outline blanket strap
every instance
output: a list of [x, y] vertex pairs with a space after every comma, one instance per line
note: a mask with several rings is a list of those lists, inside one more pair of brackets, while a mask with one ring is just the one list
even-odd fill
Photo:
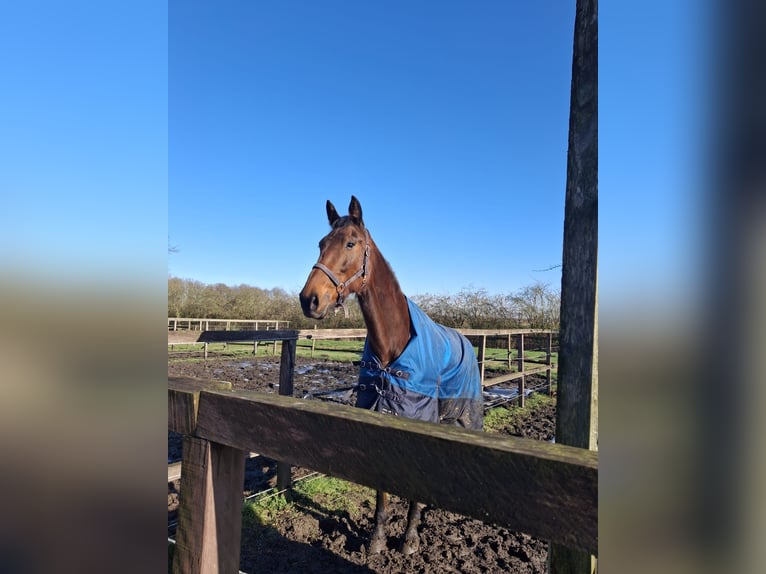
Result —
[[409, 380], [410, 376], [409, 372], [391, 367], [383, 367], [376, 361], [366, 361], [362, 360], [360, 363], [360, 368], [367, 368], [371, 370], [380, 372], [384, 372], [394, 377], [406, 380]]

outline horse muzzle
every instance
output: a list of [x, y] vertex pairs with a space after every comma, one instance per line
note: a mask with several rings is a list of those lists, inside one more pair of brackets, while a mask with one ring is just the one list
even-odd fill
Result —
[[300, 301], [303, 313], [307, 317], [319, 320], [323, 319], [326, 316], [330, 306], [329, 301], [326, 305], [321, 305], [320, 300], [320, 296], [315, 292], [306, 293], [305, 291], [302, 291], [299, 296]]

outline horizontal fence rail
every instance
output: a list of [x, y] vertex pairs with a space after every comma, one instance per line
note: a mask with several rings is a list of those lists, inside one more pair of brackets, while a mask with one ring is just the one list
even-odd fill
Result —
[[236, 330], [244, 328], [248, 326], [252, 329], [259, 330], [259, 327], [265, 330], [289, 327], [290, 320], [262, 319], [226, 319], [204, 318], [167, 318], [168, 331], [177, 331], [182, 330], [193, 331], [216, 330]]
[[168, 398], [168, 430], [184, 433], [183, 477], [175, 571], [206, 571], [204, 566], [234, 571], [239, 557], [240, 517], [245, 453], [253, 451], [269, 457], [416, 500], [568, 546], [597, 553], [598, 452], [539, 441], [484, 433], [406, 419], [343, 406], [249, 391], [231, 391], [228, 383], [169, 377]]
[[[553, 394], [553, 373], [554, 365], [552, 360], [554, 336], [558, 337], [558, 332], [544, 329], [457, 329], [464, 335], [470, 339], [477, 348], [477, 358], [482, 385], [485, 388], [513, 381], [517, 381], [519, 406], [525, 406], [527, 375], [545, 374], [546, 380], [544, 387], [549, 395]], [[203, 358], [208, 359], [208, 343], [253, 343], [253, 354], [257, 353], [258, 343], [273, 342], [275, 356], [277, 352], [277, 342], [302, 339], [311, 341], [311, 355], [313, 359], [316, 341], [347, 339], [364, 339], [367, 334], [367, 329], [314, 329], [251, 330], [247, 329], [219, 331], [168, 331], [168, 346], [174, 349], [175, 345], [202, 345]], [[544, 348], [537, 349], [546, 353], [545, 359], [536, 360], [525, 357], [525, 337], [538, 339], [542, 336], [546, 341]], [[505, 359], [487, 359], [487, 341], [501, 339], [506, 341], [507, 355]], [[505, 362], [509, 370], [515, 365], [516, 371], [489, 378], [485, 377], [485, 366], [491, 362]], [[527, 368], [528, 363], [544, 365]]]
[[[483, 388], [518, 380], [520, 407], [525, 405], [526, 376], [545, 373], [547, 380], [545, 384], [548, 394], [552, 394], [552, 371], [554, 367], [552, 359], [554, 337], [559, 337], [556, 331], [537, 329], [457, 329], [477, 346], [477, 358]], [[297, 339], [311, 340], [311, 356], [314, 356], [315, 342], [321, 340], [364, 339], [367, 333], [367, 329], [314, 329], [257, 330], [168, 331], [168, 346], [198, 344], [203, 345], [203, 357], [208, 358], [208, 343], [254, 343], [254, 354], [259, 342], [274, 342], [274, 355], [277, 351], [276, 342]], [[546, 341], [542, 349], [547, 354], [544, 360], [533, 360], [525, 357], [525, 335], [528, 339], [544, 337]], [[490, 359], [486, 356], [487, 341], [493, 339], [503, 339], [508, 356], [504, 359]], [[504, 362], [510, 370], [514, 365], [517, 371], [489, 378], [485, 378], [485, 366], [491, 362]], [[528, 368], [527, 363], [536, 363], [544, 365]]]

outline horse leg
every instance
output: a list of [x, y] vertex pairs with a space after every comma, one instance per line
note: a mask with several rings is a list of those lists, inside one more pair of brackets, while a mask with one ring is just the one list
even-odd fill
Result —
[[377, 491], [376, 495], [375, 526], [371, 536], [369, 551], [370, 554], [377, 554], [382, 552], [387, 546], [386, 541], [385, 526], [388, 519], [387, 503], [388, 501], [388, 493], [381, 491]]
[[421, 514], [425, 505], [416, 501], [412, 500], [409, 503], [408, 517], [404, 540], [402, 547], [402, 553], [405, 555], [410, 555], [418, 551], [419, 547], [419, 537], [417, 529], [421, 519]]

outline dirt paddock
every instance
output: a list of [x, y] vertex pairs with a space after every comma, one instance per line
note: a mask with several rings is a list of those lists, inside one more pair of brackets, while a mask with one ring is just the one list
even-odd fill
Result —
[[[366, 547], [373, 524], [374, 502], [369, 498], [358, 501], [362, 511], [357, 517], [345, 512], [326, 514], [313, 508], [296, 505], [294, 511], [281, 514], [265, 525], [253, 520], [243, 525], [240, 569], [244, 572], [389, 573], [468, 573], [493, 572], [545, 573], [548, 552], [547, 542], [474, 519], [427, 506], [419, 530], [421, 541], [419, 553], [404, 557], [397, 549], [404, 531], [407, 507], [406, 502], [392, 496], [388, 549], [379, 555], [367, 555]], [[230, 381], [235, 388], [278, 393], [279, 361], [274, 357], [240, 358], [219, 357], [202, 361], [169, 361], [168, 374]], [[296, 361], [293, 395], [297, 397], [312, 391], [340, 388], [354, 383], [358, 369], [349, 363], [302, 359]], [[553, 440], [555, 428], [555, 405], [547, 404], [516, 419], [499, 432], [541, 440]], [[244, 495], [264, 491], [276, 484], [276, 464], [270, 459], [258, 457], [247, 460]], [[169, 483], [168, 505], [169, 525], [177, 519], [179, 480]], [[169, 432], [168, 461], [180, 460], [181, 450], [180, 436]], [[308, 469], [294, 468], [294, 478], [307, 474]], [[173, 528], [169, 527], [169, 535], [174, 536]]]

